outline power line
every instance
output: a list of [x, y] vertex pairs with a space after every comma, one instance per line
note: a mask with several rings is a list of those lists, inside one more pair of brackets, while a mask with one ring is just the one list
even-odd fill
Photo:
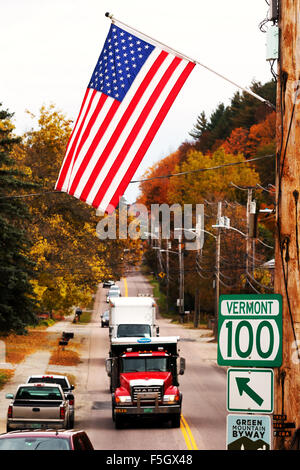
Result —
[[246, 164], [253, 161], [262, 160], [260, 159], [275, 157], [275, 154], [270, 154], [272, 155], [267, 155], [259, 157], [257, 157], [243, 161], [236, 162], [219, 165], [212, 167], [204, 168], [182, 172], [177, 173], [173, 174], [164, 175], [156, 176], [139, 180], [134, 180], [129, 183], [137, 183], [159, 179], [167, 178], [184, 175], [207, 171], [220, 169], [226, 167], [238, 165], [242, 164]]

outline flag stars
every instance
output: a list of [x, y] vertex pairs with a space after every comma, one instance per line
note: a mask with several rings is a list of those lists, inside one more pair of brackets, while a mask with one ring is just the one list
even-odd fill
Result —
[[140, 69], [154, 48], [151, 44], [148, 44], [144, 41], [114, 25], [111, 29], [93, 74], [89, 86], [97, 90], [106, 94], [112, 98], [122, 101], [122, 100], [131, 86]]

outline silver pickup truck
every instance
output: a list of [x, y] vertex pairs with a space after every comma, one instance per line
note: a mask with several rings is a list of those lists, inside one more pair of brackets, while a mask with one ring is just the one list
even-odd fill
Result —
[[35, 383], [33, 384], [23, 384], [19, 385], [16, 394], [7, 394], [5, 398], [13, 399], [8, 408], [7, 419], [7, 432], [14, 430], [46, 428], [57, 429], [70, 429], [70, 410], [68, 398], [66, 398], [60, 385], [56, 384]]
[[59, 375], [49, 375], [42, 374], [38, 375], [33, 375], [28, 377], [27, 383], [44, 383], [53, 384], [55, 383], [61, 386], [65, 396], [69, 400], [70, 416], [69, 423], [71, 428], [75, 427], [74, 426], [75, 418], [75, 398], [73, 394], [74, 386], [69, 383], [67, 376]]

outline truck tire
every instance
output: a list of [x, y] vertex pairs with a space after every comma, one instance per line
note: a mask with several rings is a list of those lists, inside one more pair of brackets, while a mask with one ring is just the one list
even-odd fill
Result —
[[172, 416], [171, 421], [171, 426], [174, 428], [179, 428], [180, 426], [180, 414], [175, 414], [177, 415]]

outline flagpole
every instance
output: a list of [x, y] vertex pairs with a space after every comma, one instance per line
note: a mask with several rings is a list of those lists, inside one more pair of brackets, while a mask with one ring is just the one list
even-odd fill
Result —
[[248, 89], [240, 85], [228, 78], [218, 72], [203, 64], [200, 61], [193, 59], [186, 55], [178, 51], [159, 41], [144, 33], [114, 17], [112, 13], [106, 12], [105, 16], [111, 19], [112, 23], [118, 23], [123, 26], [143, 36], [149, 40], [157, 44], [166, 48], [171, 52], [182, 57], [183, 58], [189, 61], [199, 65], [214, 74], [238, 88], [254, 97], [267, 105], [273, 109], [275, 109], [275, 107], [270, 101], [265, 99]]

